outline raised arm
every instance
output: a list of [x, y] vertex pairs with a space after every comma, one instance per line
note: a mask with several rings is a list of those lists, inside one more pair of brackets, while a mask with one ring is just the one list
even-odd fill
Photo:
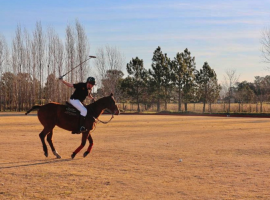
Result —
[[66, 81], [65, 82], [61, 76], [59, 79], [59, 80], [63, 82], [66, 86], [71, 87], [73, 87], [73, 84]]

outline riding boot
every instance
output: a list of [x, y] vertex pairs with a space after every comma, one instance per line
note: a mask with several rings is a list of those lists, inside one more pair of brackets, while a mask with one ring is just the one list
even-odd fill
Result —
[[80, 114], [79, 125], [78, 130], [76, 131], [72, 131], [72, 134], [79, 134], [88, 130], [85, 128], [85, 117], [81, 115]]
[[81, 133], [87, 131], [87, 130], [85, 126], [85, 119], [87, 119], [83, 116], [80, 116], [80, 120], [79, 133]]

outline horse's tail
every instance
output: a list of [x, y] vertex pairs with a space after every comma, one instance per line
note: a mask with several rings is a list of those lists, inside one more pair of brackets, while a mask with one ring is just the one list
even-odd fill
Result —
[[31, 111], [39, 109], [41, 106], [37, 105], [35, 106], [34, 106], [29, 110], [25, 113], [25, 115], [29, 114]]

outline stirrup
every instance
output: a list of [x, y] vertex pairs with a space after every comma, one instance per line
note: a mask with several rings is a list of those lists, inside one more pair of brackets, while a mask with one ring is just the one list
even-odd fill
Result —
[[85, 132], [88, 130], [84, 127], [86, 126], [81, 126], [79, 131], [81, 132], [79, 133]]

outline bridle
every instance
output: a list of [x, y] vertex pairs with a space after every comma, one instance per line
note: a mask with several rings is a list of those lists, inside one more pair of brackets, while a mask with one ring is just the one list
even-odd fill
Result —
[[[92, 116], [96, 123], [101, 123], [106, 124], [110, 122], [114, 117], [114, 112], [113, 112], [109, 109], [107, 108], [106, 110], [110, 112], [112, 116], [111, 117], [108, 121], [103, 121], [97, 118], [92, 115]], [[114, 103], [114, 102], [112, 99], [110, 103]], [[94, 112], [95, 112], [92, 108], [90, 109]]]

